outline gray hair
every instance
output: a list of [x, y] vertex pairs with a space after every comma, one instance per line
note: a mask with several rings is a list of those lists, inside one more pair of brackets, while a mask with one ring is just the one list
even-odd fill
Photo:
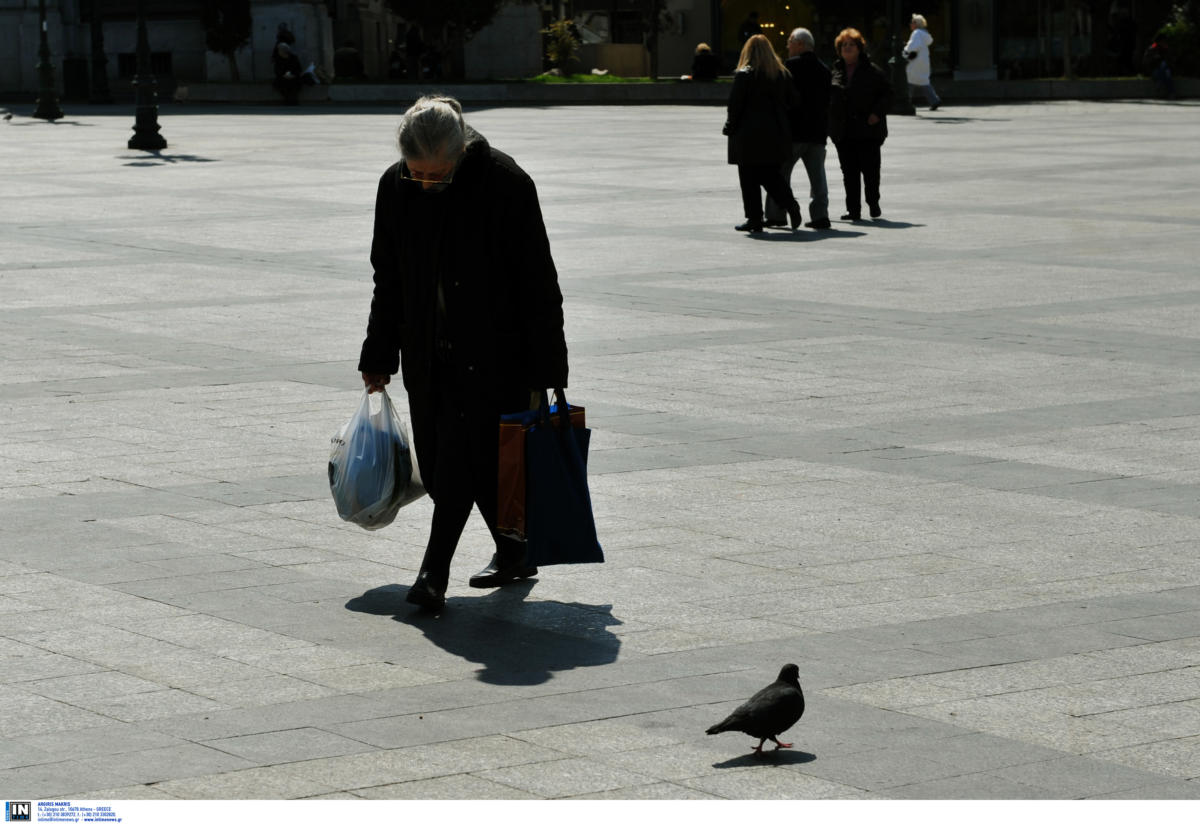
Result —
[[801, 44], [808, 50], [815, 50], [815, 41], [811, 32], [808, 29], [800, 27], [793, 30], [789, 36], [789, 42], [797, 42]]
[[461, 104], [453, 98], [441, 96], [422, 96], [403, 114], [396, 137], [403, 158], [419, 160], [446, 159], [457, 157], [465, 148], [465, 124], [463, 120]]
[[911, 18], [911, 22], [916, 24], [918, 28], [924, 29], [927, 28], [927, 23], [926, 19], [923, 15], [914, 13]]

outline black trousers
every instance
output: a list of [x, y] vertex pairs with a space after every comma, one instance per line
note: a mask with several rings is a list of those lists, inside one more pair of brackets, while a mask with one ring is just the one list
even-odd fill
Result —
[[452, 558], [473, 507], [477, 507], [492, 536], [497, 552], [507, 562], [518, 562], [525, 556], [525, 545], [497, 533], [498, 418], [500, 414], [528, 408], [529, 390], [519, 389], [497, 398], [472, 397], [470, 391], [448, 371], [435, 381], [436, 411], [432, 434], [436, 441], [430, 491], [434, 504], [432, 524], [422, 567], [443, 583], [448, 580]]
[[752, 223], [761, 224], [763, 219], [763, 208], [760, 187], [777, 203], [782, 205], [786, 208], [795, 201], [789, 182], [784, 178], [779, 163], [771, 164], [737, 164], [738, 172], [745, 217]]
[[845, 191], [847, 212], [853, 215], [861, 214], [861, 192], [865, 187], [865, 200], [869, 206], [878, 206], [880, 198], [881, 143], [874, 139], [852, 139], [839, 141], [836, 146], [842, 172]]

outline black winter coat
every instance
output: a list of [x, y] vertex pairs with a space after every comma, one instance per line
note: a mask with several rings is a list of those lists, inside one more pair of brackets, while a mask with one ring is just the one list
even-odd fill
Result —
[[742, 69], [735, 72], [723, 134], [728, 136], [728, 164], [781, 164], [790, 159], [792, 138], [788, 118], [788, 110], [796, 101], [796, 92], [789, 77], [783, 72], [772, 81], [759, 72]]
[[[888, 134], [886, 116], [891, 104], [891, 85], [884, 71], [863, 56], [859, 61], [852, 80], [848, 82], [845, 62], [840, 58], [835, 61], [833, 67], [829, 130], [830, 138], [836, 143], [846, 140], [877, 140], [882, 145]], [[868, 125], [868, 116], [873, 113], [879, 116], [879, 122], [874, 125]]]
[[789, 116], [793, 142], [819, 144], [824, 145], [828, 134], [828, 120], [831, 90], [831, 71], [812, 51], [788, 58], [785, 64], [790, 73], [799, 97], [799, 102], [790, 109]]
[[[568, 369], [560, 289], [533, 180], [506, 154], [490, 147], [484, 137], [468, 127], [466, 153], [444, 193], [422, 192], [420, 184], [400, 179], [403, 160], [386, 170], [378, 184], [371, 258], [375, 285], [368, 325], [358, 367], [363, 373], [401, 374], [411, 410], [419, 464], [428, 445], [424, 436], [437, 413], [433, 383], [439, 338], [452, 345], [452, 366], [440, 359], [435, 369], [441, 380], [451, 379], [477, 402], [476, 409], [496, 411], [503, 398], [528, 397], [529, 390], [567, 386]], [[439, 278], [445, 309], [439, 313]]]

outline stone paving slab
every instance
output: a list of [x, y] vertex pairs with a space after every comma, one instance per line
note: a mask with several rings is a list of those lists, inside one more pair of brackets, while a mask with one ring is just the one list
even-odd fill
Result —
[[[403, 599], [427, 538], [431, 503], [419, 500], [374, 534], [337, 520], [324, 477], [329, 439], [360, 397], [354, 367], [370, 297], [369, 247], [375, 182], [394, 157], [395, 110], [162, 109], [169, 149], [154, 155], [124, 149], [133, 116], [81, 106], [53, 125], [18, 114], [3, 124], [4, 197], [0, 202], [0, 771], [11, 797], [206, 798], [790, 798], [1196, 798], [1200, 793], [1200, 327], [1196, 325], [1200, 165], [1192, 149], [1198, 106], [1140, 101], [959, 106], [894, 121], [884, 150], [883, 219], [752, 238], [731, 230], [741, 218], [735, 171], [724, 163], [720, 106], [473, 108], [467, 118], [535, 177], [565, 296], [572, 399], [589, 407], [591, 490], [607, 564], [543, 569], [537, 580], [489, 593], [465, 585], [491, 553], [477, 517], [464, 532], [443, 616], [416, 615]], [[796, 749], [754, 757], [746, 736], [702, 733], [791, 661], [799, 664], [809, 711], [785, 737]], [[833, 156], [827, 159], [835, 218], [841, 188]]]

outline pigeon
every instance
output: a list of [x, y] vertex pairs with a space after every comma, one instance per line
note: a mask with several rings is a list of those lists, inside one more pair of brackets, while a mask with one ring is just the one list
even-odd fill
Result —
[[761, 753], [763, 744], [770, 738], [776, 745], [776, 749], [793, 747], [791, 743], [780, 742], [776, 736], [791, 728], [803, 715], [805, 702], [798, 678], [799, 670], [798, 665], [789, 663], [782, 667], [778, 677], [773, 683], [760, 690], [725, 719], [707, 730], [707, 734], [712, 735], [727, 731], [740, 731], [760, 740], [757, 746], [752, 748], [757, 753]]

